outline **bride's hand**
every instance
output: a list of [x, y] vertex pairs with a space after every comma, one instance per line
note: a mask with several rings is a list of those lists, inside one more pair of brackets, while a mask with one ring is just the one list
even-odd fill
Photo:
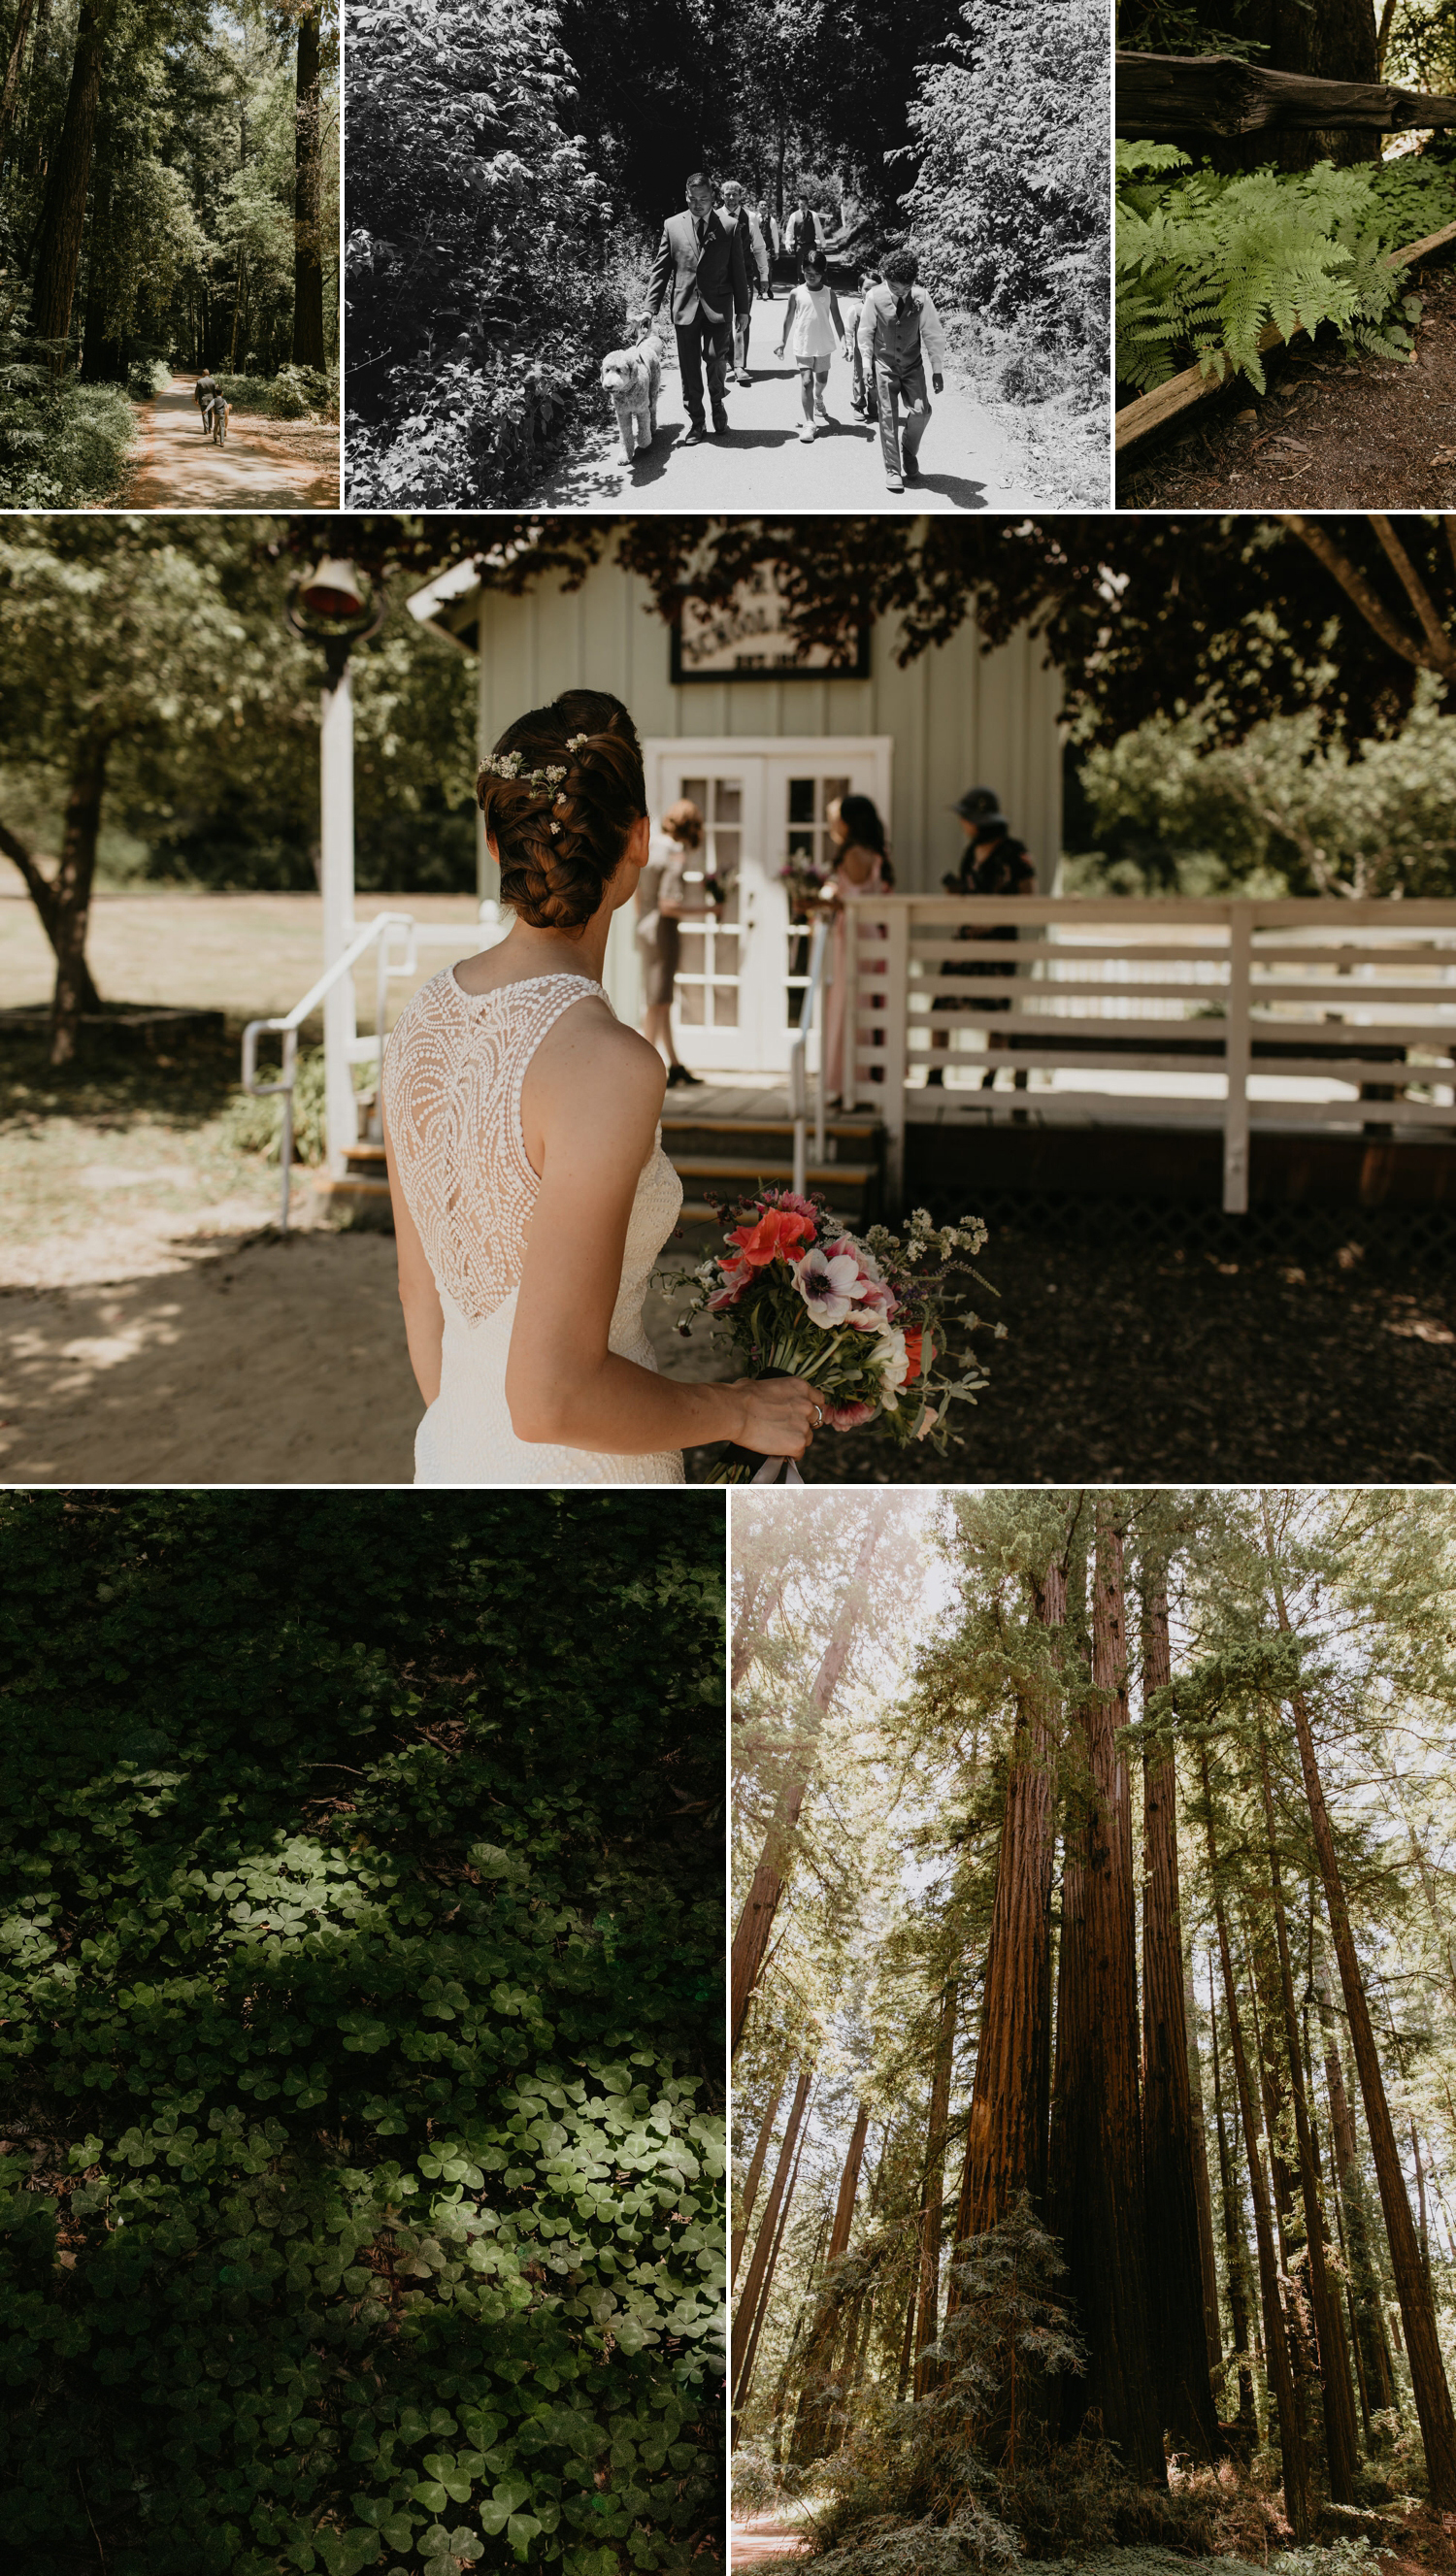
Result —
[[744, 1422], [736, 1437], [741, 1446], [768, 1456], [802, 1457], [824, 1419], [823, 1401], [810, 1384], [789, 1377], [757, 1380], [745, 1379], [734, 1382], [745, 1399]]

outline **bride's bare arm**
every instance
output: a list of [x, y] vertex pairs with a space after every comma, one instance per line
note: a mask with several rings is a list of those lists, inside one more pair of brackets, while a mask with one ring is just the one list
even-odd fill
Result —
[[639, 1176], [651, 1152], [664, 1091], [665, 1071], [656, 1049], [585, 1002], [562, 1016], [532, 1060], [522, 1095], [522, 1126], [528, 1156], [541, 1178], [531, 1218], [506, 1374], [506, 1398], [517, 1438], [615, 1455], [645, 1454], [731, 1438], [774, 1455], [801, 1456], [811, 1434], [817, 1399], [794, 1380], [725, 1385], [677, 1383], [609, 1351], [608, 1336], [619, 1284], [627, 1229]]
[[385, 1146], [396, 1242], [399, 1295], [404, 1315], [409, 1356], [419, 1389], [427, 1405], [434, 1403], [440, 1391], [443, 1335], [443, 1310], [430, 1268], [400, 1185], [393, 1150], [386, 1131]]

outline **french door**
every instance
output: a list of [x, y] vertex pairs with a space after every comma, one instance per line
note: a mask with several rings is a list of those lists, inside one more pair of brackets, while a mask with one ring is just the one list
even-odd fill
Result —
[[654, 822], [676, 800], [691, 799], [705, 819], [704, 846], [687, 872], [690, 889], [711, 870], [727, 888], [718, 919], [683, 923], [677, 990], [677, 1043], [684, 1061], [694, 1070], [784, 1072], [807, 973], [809, 931], [792, 922], [787, 875], [799, 878], [833, 865], [826, 810], [835, 798], [851, 792], [869, 795], [889, 815], [890, 739], [828, 737], [650, 741], [645, 747], [649, 803]]

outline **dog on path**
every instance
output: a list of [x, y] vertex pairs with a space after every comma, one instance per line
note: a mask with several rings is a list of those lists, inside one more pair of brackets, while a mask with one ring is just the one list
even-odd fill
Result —
[[661, 355], [655, 335], [646, 328], [634, 346], [610, 352], [602, 362], [601, 384], [612, 400], [621, 439], [623, 461], [631, 465], [637, 452], [651, 447], [657, 431], [657, 411], [662, 375]]

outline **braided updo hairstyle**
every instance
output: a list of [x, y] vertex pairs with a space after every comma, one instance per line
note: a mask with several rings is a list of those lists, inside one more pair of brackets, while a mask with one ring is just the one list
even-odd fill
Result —
[[632, 829], [647, 811], [641, 746], [629, 712], [618, 698], [603, 692], [572, 690], [518, 719], [504, 732], [478, 774], [476, 791], [486, 828], [499, 850], [502, 902], [534, 929], [580, 930], [598, 910], [607, 883], [620, 864]]

